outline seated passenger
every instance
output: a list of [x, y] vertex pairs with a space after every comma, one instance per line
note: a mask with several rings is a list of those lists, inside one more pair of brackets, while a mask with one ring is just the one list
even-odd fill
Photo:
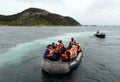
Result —
[[62, 40], [57, 41], [59, 42], [60, 48], [60, 54], [63, 54], [66, 50], [66, 48], [65, 48], [63, 43]]
[[79, 43], [76, 43], [77, 49], [77, 53], [81, 52], [82, 50]]
[[77, 49], [75, 45], [70, 48], [72, 49], [66, 50], [67, 51], [63, 54], [62, 55], [61, 57], [63, 61], [69, 61], [75, 59], [75, 58], [77, 55]]
[[54, 49], [53, 49], [52, 45], [48, 45], [43, 57], [44, 58], [46, 58], [52, 61], [56, 61], [57, 59], [57, 57], [54, 53]]
[[54, 50], [56, 47], [56, 45], [53, 41], [52, 46]]
[[76, 45], [72, 45], [71, 49], [70, 49], [72, 54], [71, 57], [71, 59], [74, 59], [77, 55], [77, 46]]
[[71, 60], [70, 57], [70, 53], [71, 52], [67, 51], [65, 53], [61, 55], [62, 62], [63, 61], [70, 61]]
[[65, 52], [66, 50], [63, 43], [62, 44], [62, 40], [58, 40], [58, 41], [56, 45], [55, 52], [57, 55], [57, 57], [58, 61], [61, 56], [61, 54]]
[[75, 43], [75, 42], [74, 38], [71, 38], [71, 42], [70, 40], [69, 45], [74, 45]]
[[76, 41], [75, 42], [74, 38], [71, 38], [71, 42], [70, 40], [68, 48], [73, 45], [75, 45]]

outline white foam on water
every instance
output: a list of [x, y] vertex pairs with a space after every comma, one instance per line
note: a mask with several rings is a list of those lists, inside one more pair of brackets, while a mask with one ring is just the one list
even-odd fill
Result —
[[19, 44], [12, 48], [9, 48], [7, 52], [0, 55], [0, 67], [3, 66], [9, 65], [18, 64], [21, 62], [23, 57], [29, 52], [33, 50], [37, 50], [41, 48], [44, 48], [42, 47], [52, 43], [52, 42], [56, 42], [55, 43], [59, 40], [63, 40], [64, 43], [68, 45], [69, 42], [72, 36], [73, 37], [75, 38], [81, 36], [79, 37], [83, 37], [88, 36], [88, 33], [91, 34], [88, 32], [84, 32], [82, 33], [68, 33], [62, 36], [48, 37], [50, 38], [39, 39], [32, 42], [22, 43], [24, 44]]

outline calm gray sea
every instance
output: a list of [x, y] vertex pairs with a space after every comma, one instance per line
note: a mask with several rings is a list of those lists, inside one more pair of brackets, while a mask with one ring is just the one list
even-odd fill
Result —
[[[17, 27], [1, 26], [0, 29], [0, 82], [120, 82], [120, 27], [101, 27], [103, 26], [95, 27], [90, 26], [86, 27], [83, 26], [79, 27], [80, 26], [74, 27], [64, 27], [60, 26], [52, 27], [40, 27], [42, 28], [36, 27]], [[53, 42], [57, 42], [59, 40], [63, 40], [63, 41], [66, 47], [67, 46], [72, 36], [73, 37], [74, 37], [76, 41], [80, 43], [84, 51], [82, 60], [80, 65], [76, 70], [71, 73], [67, 75], [58, 76], [52, 75], [46, 75], [41, 72], [41, 66], [40, 68], [41, 59], [47, 45]], [[94, 34], [98, 29], [102, 32], [106, 33], [106, 38], [104, 39], [96, 38], [98, 37], [93, 36]]]

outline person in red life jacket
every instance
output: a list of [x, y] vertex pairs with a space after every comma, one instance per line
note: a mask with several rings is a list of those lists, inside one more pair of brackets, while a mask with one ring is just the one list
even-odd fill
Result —
[[54, 56], [54, 50], [52, 46], [53, 45], [48, 45], [46, 50], [43, 56], [43, 58], [46, 58], [52, 61], [56, 61], [57, 59], [55, 54]]

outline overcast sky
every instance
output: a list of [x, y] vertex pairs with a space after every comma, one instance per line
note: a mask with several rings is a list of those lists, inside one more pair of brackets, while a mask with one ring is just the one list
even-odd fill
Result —
[[72, 17], [78, 21], [82, 24], [95, 25], [120, 25], [120, 0], [0, 0], [0, 14], [9, 15], [11, 15], [22, 11], [28, 8], [32, 7], [44, 9], [50, 12], [59, 14], [64, 16], [68, 16]]

